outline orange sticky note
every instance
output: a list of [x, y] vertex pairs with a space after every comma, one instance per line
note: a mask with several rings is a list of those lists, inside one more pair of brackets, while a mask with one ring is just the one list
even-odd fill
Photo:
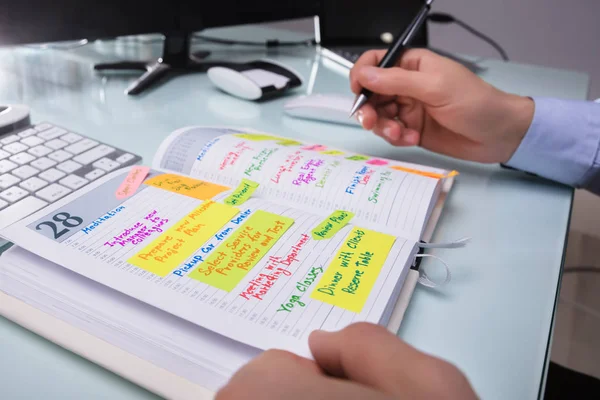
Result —
[[231, 188], [205, 181], [198, 180], [175, 174], [161, 174], [146, 181], [144, 184], [191, 197], [201, 200], [207, 200], [212, 198], [216, 195], [230, 189]]
[[452, 171], [447, 174], [443, 174], [426, 171], [423, 171], [409, 168], [396, 165], [391, 167], [392, 169], [404, 172], [411, 173], [436, 179], [441, 179], [456, 176], [459, 174], [457, 171]]
[[128, 174], [122, 183], [117, 190], [115, 194], [117, 199], [124, 199], [133, 195], [142, 183], [147, 176], [150, 170], [150, 167], [138, 166], [133, 166]]

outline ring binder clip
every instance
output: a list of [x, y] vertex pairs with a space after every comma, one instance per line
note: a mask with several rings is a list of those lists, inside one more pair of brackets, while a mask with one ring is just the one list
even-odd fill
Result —
[[[417, 255], [415, 255], [415, 259], [411, 267], [412, 270], [420, 271], [419, 270], [423, 257], [425, 248], [419, 245], [419, 249]], [[426, 242], [421, 240], [418, 242], [425, 244], [426, 244]]]

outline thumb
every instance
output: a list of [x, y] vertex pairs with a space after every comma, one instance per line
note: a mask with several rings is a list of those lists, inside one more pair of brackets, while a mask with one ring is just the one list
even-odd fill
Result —
[[328, 374], [372, 387], [394, 396], [413, 399], [439, 398], [458, 399], [471, 399], [476, 398], [466, 379], [455, 367], [446, 362], [424, 354], [404, 342], [381, 326], [358, 322], [338, 332], [315, 331], [310, 335], [309, 342], [313, 356], [318, 365]]
[[356, 73], [357, 81], [360, 86], [377, 94], [409, 97], [428, 104], [434, 104], [436, 101], [438, 90], [433, 78], [428, 74], [420, 71], [407, 70], [399, 67], [383, 68], [368, 66], [363, 66]]

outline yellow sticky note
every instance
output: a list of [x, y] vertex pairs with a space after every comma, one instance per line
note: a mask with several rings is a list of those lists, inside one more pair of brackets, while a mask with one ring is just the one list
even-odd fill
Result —
[[210, 256], [187, 276], [191, 278], [228, 292], [235, 288], [238, 284], [267, 253], [272, 247], [293, 224], [293, 219], [264, 211], [258, 210], [227, 239], [217, 248], [213, 250]]
[[336, 156], [337, 155], [344, 155], [345, 153], [341, 151], [337, 150], [328, 150], [324, 151], [320, 151], [321, 154], [328, 155]]
[[287, 146], [296, 146], [304, 144], [302, 142], [287, 138], [273, 135], [266, 134], [252, 133], [246, 133], [244, 134], [234, 134], [234, 136], [247, 140], [252, 141], [276, 141], [278, 145]]
[[351, 212], [338, 210], [333, 212], [330, 216], [316, 227], [312, 232], [312, 239], [317, 240], [330, 239], [345, 226], [348, 224], [355, 214]]
[[277, 144], [283, 146], [297, 146], [305, 144], [302, 142], [290, 139], [283, 139], [282, 137], [282, 140], [278, 141]]
[[222, 192], [229, 190], [230, 188], [228, 187], [212, 183], [174, 174], [161, 174], [144, 182], [144, 184], [191, 197], [202, 200], [207, 200]]
[[208, 200], [203, 203], [128, 260], [127, 262], [157, 275], [163, 277], [173, 270], [185, 260], [207, 241], [234, 216], [240, 212], [238, 208]]
[[285, 138], [277, 136], [267, 134], [251, 133], [244, 133], [242, 134], [234, 134], [233, 136], [252, 141], [266, 141], [270, 140], [273, 141], [281, 140], [285, 140]]
[[334, 260], [330, 263], [315, 289], [311, 294], [311, 298], [357, 313], [360, 313], [370, 293], [396, 239], [394, 236], [366, 229], [356, 227], [349, 234], [335, 256]]
[[233, 206], [240, 205], [247, 201], [258, 187], [260, 185], [253, 181], [246, 179], [242, 179], [242, 181], [232, 194], [227, 197], [224, 201], [224, 203]]
[[436, 179], [441, 179], [456, 176], [459, 174], [457, 171], [452, 171], [447, 174], [443, 174], [426, 171], [419, 170], [405, 167], [396, 165], [391, 167], [392, 169], [404, 172], [411, 173]]

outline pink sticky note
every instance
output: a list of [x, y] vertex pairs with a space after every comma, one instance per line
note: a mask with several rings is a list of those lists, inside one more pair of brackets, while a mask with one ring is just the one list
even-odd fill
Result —
[[138, 166], [133, 166], [127, 176], [117, 190], [115, 194], [117, 199], [124, 199], [133, 195], [142, 183], [147, 176], [150, 170], [150, 167]]
[[387, 165], [389, 162], [385, 160], [374, 158], [376, 159], [372, 159], [366, 162], [368, 164], [376, 166], [380, 166]]
[[306, 146], [301, 149], [305, 150], [316, 151], [318, 152], [327, 150], [326, 146], [320, 145], [309, 145], [311, 146]]

